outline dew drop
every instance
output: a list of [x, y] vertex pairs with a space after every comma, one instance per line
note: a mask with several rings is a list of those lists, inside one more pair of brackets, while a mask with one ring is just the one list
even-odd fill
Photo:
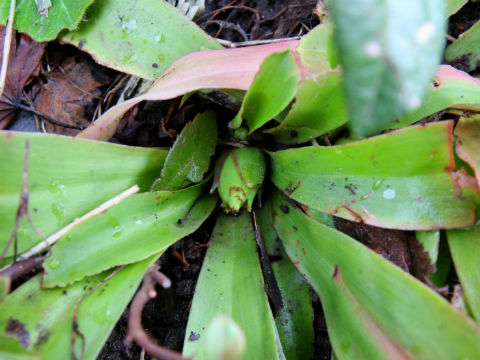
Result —
[[391, 199], [395, 198], [396, 194], [396, 191], [392, 189], [388, 189], [384, 191], [383, 196], [386, 199]]
[[135, 19], [133, 19], [125, 18], [121, 20], [121, 27], [123, 32], [125, 33], [129, 33], [133, 31], [137, 28], [137, 24]]
[[110, 216], [108, 219], [108, 222], [110, 226], [113, 230], [112, 235], [113, 237], [118, 238], [120, 235], [121, 237], [121, 228], [119, 220], [114, 216]]
[[59, 180], [52, 180], [48, 185], [48, 189], [50, 193], [55, 194], [62, 194], [62, 196], [65, 192], [65, 186], [62, 184], [61, 184]]
[[53, 215], [57, 218], [57, 225], [61, 225], [60, 224], [65, 217], [66, 212], [64, 203], [62, 201], [58, 201], [51, 204], [51, 211]]
[[56, 258], [52, 258], [47, 261], [47, 266], [51, 269], [55, 269], [59, 267], [60, 265], [60, 261]]

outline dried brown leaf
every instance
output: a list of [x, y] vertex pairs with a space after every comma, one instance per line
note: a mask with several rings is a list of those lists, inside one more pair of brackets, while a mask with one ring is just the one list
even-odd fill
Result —
[[[61, 123], [80, 128], [84, 128], [90, 125], [92, 112], [95, 108], [95, 101], [101, 99], [98, 97], [102, 94], [100, 87], [106, 84], [108, 79], [95, 76], [94, 71], [86, 60], [82, 58], [69, 57], [59, 66], [52, 71], [47, 76], [47, 82], [42, 87], [38, 95], [35, 105], [37, 111], [46, 115]], [[49, 132], [66, 135], [76, 135], [79, 130], [71, 129], [45, 122], [45, 126], [48, 133]]]
[[[25, 96], [24, 91], [25, 86], [29, 84], [34, 77], [38, 75], [40, 68], [40, 62], [44, 52], [45, 44], [36, 42], [27, 35], [14, 32], [12, 40], [4, 91], [0, 98], [0, 129], [6, 128], [15, 116], [18, 106], [17, 106]], [[3, 56], [2, 52], [4, 45], [5, 27], [0, 26], [0, 63]]]

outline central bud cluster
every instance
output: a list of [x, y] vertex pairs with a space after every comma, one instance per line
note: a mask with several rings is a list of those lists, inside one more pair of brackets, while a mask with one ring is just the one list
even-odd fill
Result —
[[223, 203], [226, 212], [238, 213], [240, 209], [244, 206], [250, 211], [259, 186], [262, 184], [265, 174], [266, 168], [266, 161], [265, 156], [261, 150], [251, 147], [244, 147], [231, 149], [220, 159], [217, 165], [218, 187], [218, 192]]

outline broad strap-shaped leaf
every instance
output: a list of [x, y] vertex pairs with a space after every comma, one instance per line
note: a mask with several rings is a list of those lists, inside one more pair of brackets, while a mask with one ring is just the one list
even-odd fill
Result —
[[229, 125], [230, 128], [236, 129], [241, 126], [244, 120], [249, 134], [262, 126], [282, 111], [289, 103], [295, 95], [300, 74], [299, 70], [292, 55], [291, 51], [288, 50], [273, 54], [265, 59], [246, 94], [239, 112]]
[[477, 321], [480, 322], [480, 266], [479, 262], [480, 256], [480, 226], [477, 226], [469, 228], [456, 230], [449, 230], [447, 233], [448, 242], [455, 267], [458, 275], [470, 310]]
[[299, 270], [312, 285], [320, 297], [327, 321], [328, 330], [335, 353], [339, 359], [389, 359], [437, 360], [442, 359], [474, 359], [480, 357], [480, 329], [474, 322], [460, 314], [442, 298], [428, 287], [366, 247], [350, 237], [313, 220], [292, 205], [278, 193], [274, 200], [275, 227], [283, 243], [287, 253]]
[[156, 192], [133, 195], [108, 210], [102, 214], [87, 220], [76, 227], [68, 234], [57, 242], [44, 262], [45, 277], [42, 284], [47, 287], [63, 286], [81, 279], [86, 276], [96, 274], [115, 266], [137, 262], [164, 250], [174, 242], [195, 231], [212, 212], [217, 200], [216, 196], [200, 197], [206, 189], [205, 183], [176, 192]]
[[336, 38], [339, 52], [339, 59], [344, 71], [345, 89], [349, 108], [350, 126], [354, 134], [361, 136], [376, 134], [394, 121], [394, 119], [419, 106], [429, 83], [433, 77], [436, 65], [440, 62], [445, 42], [444, 35], [446, 25], [444, 0], [358, 0], [353, 7], [350, 0], [336, 0], [332, 2]]
[[286, 144], [296, 144], [305, 142], [318, 137], [344, 124], [348, 121], [345, 99], [341, 81], [341, 74], [337, 71], [333, 71], [313, 78], [304, 80], [298, 85], [298, 90], [295, 97], [295, 101], [291, 109], [282, 121], [279, 126], [264, 131], [273, 135], [277, 141]]
[[314, 347], [313, 312], [311, 290], [310, 286], [297, 270], [288, 257], [273, 227], [273, 223], [271, 202], [267, 202], [260, 211], [256, 212], [258, 216], [257, 221], [262, 234], [267, 252], [270, 259], [276, 258], [277, 260], [271, 262], [271, 266], [280, 291], [283, 305], [280, 310], [275, 316], [275, 321], [281, 341], [284, 354], [287, 359], [292, 360], [312, 359], [314, 354]]
[[388, 127], [391, 128], [399, 128], [404, 127], [442, 110], [449, 109], [454, 109], [479, 112], [480, 108], [480, 81], [472, 77], [468, 74], [464, 72], [447, 65], [438, 66], [434, 84], [429, 87], [423, 101], [422, 105], [418, 108]]
[[188, 185], [197, 183], [202, 181], [204, 174], [208, 171], [211, 157], [214, 154], [217, 142], [217, 127], [214, 113], [208, 112], [198, 115], [192, 122], [187, 124], [184, 128], [166, 157], [164, 166], [161, 172], [161, 177], [152, 185], [152, 190], [168, 190], [172, 191], [181, 189]]
[[475, 220], [475, 199], [478, 190], [467, 175], [452, 172], [454, 168], [452, 148], [452, 122], [447, 121], [423, 126], [416, 126], [365, 140], [343, 145], [326, 147], [316, 146], [285, 150], [270, 154], [272, 160], [271, 177], [276, 186], [293, 199], [313, 208], [351, 220], [364, 222], [375, 226], [404, 229], [425, 230], [444, 228], [455, 228], [473, 224]]
[[480, 187], [480, 115], [476, 115], [469, 117], [461, 117], [455, 129], [455, 134], [458, 140], [456, 148], [457, 153], [461, 159], [462, 159], [470, 165], [474, 171], [476, 176], [477, 182]]
[[[0, 205], [0, 250], [4, 248], [13, 229], [21, 193], [24, 164], [25, 142], [29, 140], [29, 162], [28, 173], [29, 211], [34, 224], [44, 235], [49, 236], [79, 217], [137, 183], [142, 191], [148, 190], [163, 165], [167, 151], [160, 149], [137, 148], [54, 135], [10, 132], [0, 132]], [[21, 222], [18, 233], [18, 252], [23, 252], [38, 243], [41, 239], [24, 218]], [[13, 254], [12, 248], [7, 255]]]
[[112, 107], [91, 125], [77, 136], [92, 139], [107, 140], [114, 135], [118, 123], [122, 115], [132, 107], [142, 101], [147, 100], [167, 100], [196, 90], [213, 88], [247, 90], [252, 82], [264, 59], [273, 53], [287, 49], [294, 49], [299, 41], [287, 41], [277, 43], [245, 48], [217, 50], [203, 50], [189, 54], [175, 61], [153, 85], [146, 93]]
[[[71, 349], [73, 313], [78, 300], [106, 278], [110, 273], [106, 272], [83, 280], [65, 288], [41, 289], [41, 274], [34, 277], [15, 290], [4, 302], [0, 303], [0, 331], [4, 331], [12, 322], [24, 327], [28, 343], [28, 348], [40, 352], [43, 359], [71, 359]], [[79, 303], [77, 320], [78, 329], [85, 338], [85, 352], [83, 360], [95, 360], [108, 336], [136, 290], [147, 268], [154, 262], [158, 254], [141, 262], [127, 266], [101, 285]], [[75, 344], [75, 352], [78, 358], [81, 354], [82, 340], [78, 335]]]
[[79, 28], [61, 35], [63, 41], [70, 43], [91, 54], [97, 62], [120, 71], [151, 80], [158, 78], [167, 67], [177, 59], [182, 56], [195, 51], [207, 49], [218, 49], [222, 47], [194, 23], [165, 1], [147, 0], [140, 0], [133, 2], [129, 2], [114, 0], [97, 0], [87, 11], [88, 19], [80, 24]]
[[[225, 215], [219, 216], [210, 242], [197, 285], [187, 326], [186, 334], [194, 333], [200, 335], [200, 340], [204, 336], [206, 327], [216, 315], [223, 314], [232, 318], [245, 333], [247, 347], [243, 358], [252, 360], [275, 359], [282, 359], [281, 346], [277, 338], [277, 333], [274, 320], [264, 290], [264, 284], [250, 217], [245, 211], [237, 217]], [[197, 353], [199, 342], [190, 340], [186, 335], [183, 351], [184, 356], [195, 356], [196, 360], [206, 359], [203, 353]]]
[[[47, 8], [43, 13], [40, 13], [35, 1], [29, 0], [17, 0], [16, 5], [14, 28], [17, 30], [28, 34], [35, 40], [39, 42], [54, 40], [62, 29], [68, 29], [72, 30], [76, 28], [82, 19], [85, 11], [89, 5], [95, 0], [65, 0], [51, 1], [51, 7]], [[0, 24], [5, 25], [9, 14], [10, 0], [5, 0], [0, 3]]]
[[466, 63], [468, 71], [472, 71], [479, 67], [480, 61], [480, 21], [477, 21], [474, 25], [462, 34], [461, 34], [459, 38], [447, 48], [445, 55], [446, 60], [450, 63], [457, 61], [461, 61], [462, 63]]

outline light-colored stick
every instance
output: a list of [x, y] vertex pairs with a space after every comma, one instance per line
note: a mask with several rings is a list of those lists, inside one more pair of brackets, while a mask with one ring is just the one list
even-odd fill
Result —
[[293, 40], [298, 40], [302, 37], [299, 36], [295, 36], [297, 37], [282, 38], [274, 39], [258, 40], [254, 40], [241, 42], [232, 42], [228, 40], [220, 39], [216, 38], [215, 40], [222, 45], [225, 46], [232, 48], [242, 47], [249, 46], [266, 44], [275, 43]]
[[3, 55], [0, 76], [0, 96], [3, 95], [6, 79], [7, 70], [12, 38], [14, 18], [16, 5], [16, 0], [10, 0], [9, 16], [4, 39]]
[[76, 226], [90, 218], [98, 215], [102, 213], [111, 207], [119, 203], [128, 197], [138, 192], [139, 188], [136, 184], [134, 186], [125, 191], [111, 199], [105, 202], [98, 207], [87, 213], [81, 217], [76, 219], [71, 223], [35, 246], [18, 257], [19, 260], [23, 260], [28, 258], [44, 250], [52, 245], [62, 237], [64, 236]]

